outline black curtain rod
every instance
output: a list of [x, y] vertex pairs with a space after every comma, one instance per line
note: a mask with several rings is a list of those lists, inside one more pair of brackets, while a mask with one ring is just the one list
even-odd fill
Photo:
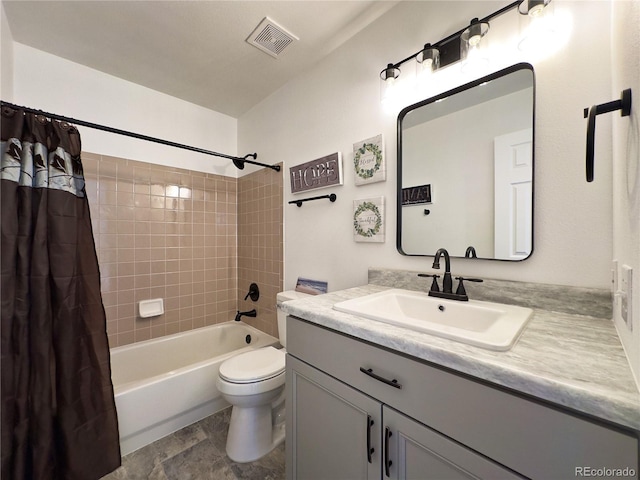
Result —
[[[257, 157], [257, 153], [248, 154], [243, 157], [238, 157], [207, 150], [192, 146], [169, 141], [140, 134], [110, 127], [72, 118], [46, 112], [39, 110], [17, 105], [4, 101], [0, 101], [0, 107], [8, 107], [39, 115], [73, 124], [121, 135], [174, 147], [214, 156], [230, 159], [238, 169], [243, 169], [245, 163], [256, 165], [272, 169], [276, 171], [280, 171], [280, 165], [270, 165], [254, 161]], [[253, 161], [248, 159], [253, 157]]]

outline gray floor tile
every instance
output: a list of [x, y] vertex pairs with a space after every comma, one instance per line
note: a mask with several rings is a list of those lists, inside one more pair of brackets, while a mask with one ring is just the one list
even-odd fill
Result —
[[243, 464], [233, 462], [226, 456], [225, 449], [227, 431], [230, 418], [231, 407], [163, 438], [124, 457], [122, 467], [106, 476], [101, 480], [280, 480], [285, 478], [285, 450], [283, 445], [275, 449], [267, 455], [255, 462]]
[[[168, 480], [213, 480], [216, 471], [223, 457], [216, 457], [212, 455], [213, 446], [210, 440], [207, 439], [163, 462], [163, 467]], [[230, 477], [234, 480], [236, 477]]]
[[284, 443], [264, 457], [254, 462], [248, 463], [231, 463], [231, 467], [233, 471], [238, 479], [265, 480], [280, 480], [285, 478], [285, 467], [284, 463], [285, 457]]

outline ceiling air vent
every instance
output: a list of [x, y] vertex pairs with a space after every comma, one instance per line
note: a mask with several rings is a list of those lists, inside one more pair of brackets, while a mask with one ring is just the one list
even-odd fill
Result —
[[256, 28], [246, 40], [251, 45], [276, 58], [292, 43], [299, 38], [287, 31], [268, 17], [265, 17], [261, 23]]

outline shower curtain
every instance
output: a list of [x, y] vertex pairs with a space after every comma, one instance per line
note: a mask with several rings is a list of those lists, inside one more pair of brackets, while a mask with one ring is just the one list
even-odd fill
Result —
[[99, 272], [80, 157], [80, 137], [76, 127], [3, 106], [0, 128], [1, 258], [1, 479], [6, 480], [90, 480], [99, 478], [120, 466], [119, 436], [111, 377], [105, 313], [101, 299]]

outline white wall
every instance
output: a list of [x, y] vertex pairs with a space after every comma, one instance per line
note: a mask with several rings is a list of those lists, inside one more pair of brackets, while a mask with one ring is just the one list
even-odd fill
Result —
[[[632, 308], [634, 320], [633, 331], [628, 330], [620, 315], [620, 303], [616, 302], [614, 310], [614, 320], [636, 378], [637, 382], [640, 386], [640, 112], [640, 21], [640, 3], [636, 1], [617, 1], [613, 4], [612, 27], [612, 61], [613, 83], [609, 101], [617, 99], [623, 89], [632, 88], [632, 111], [630, 117], [621, 117], [617, 112], [610, 114], [613, 118], [613, 184], [614, 240], [613, 258], [618, 260], [619, 268], [623, 265], [632, 266], [634, 273], [634, 294], [632, 300]], [[597, 129], [601, 128], [597, 118]]]
[[[14, 103], [81, 120], [231, 155], [237, 155], [237, 119], [115, 77], [67, 60], [18, 43], [14, 43]], [[104, 132], [80, 126], [84, 150], [97, 153], [152, 163], [236, 177], [238, 171], [229, 160]]]
[[11, 102], [13, 98], [13, 64], [14, 60], [13, 49], [13, 40], [9, 25], [5, 14], [4, 5], [0, 1], [0, 99]]
[[[406, 1], [399, 4], [308, 72], [296, 78], [239, 119], [239, 149], [255, 148], [267, 163], [284, 162], [286, 176], [290, 167], [338, 151], [344, 153], [344, 186], [325, 190], [338, 194], [337, 202], [320, 201], [305, 203], [302, 208], [285, 204], [285, 288], [292, 288], [299, 276], [328, 280], [330, 291], [366, 283], [368, 266], [430, 271], [432, 258], [400, 256], [395, 249], [395, 202], [396, 114], [384, 113], [379, 100], [379, 72], [387, 63], [397, 61], [415, 52], [427, 41], [436, 41], [461, 28], [473, 17], [486, 15], [503, 5], [498, 2], [422, 2]], [[534, 253], [522, 263], [457, 260], [452, 261], [454, 273], [485, 277], [579, 286], [609, 288], [612, 250], [611, 136], [604, 133], [611, 120], [604, 118], [599, 125], [603, 134], [597, 138], [596, 182], [585, 183], [584, 162], [586, 123], [582, 116], [583, 107], [609, 99], [611, 88], [609, 68], [594, 68], [594, 58], [608, 66], [610, 38], [609, 26], [610, 6], [608, 2], [566, 2], [555, 0], [556, 14], [567, 13], [574, 22], [568, 44], [554, 56], [534, 63], [536, 74], [536, 148]], [[360, 187], [354, 185], [352, 144], [380, 133], [384, 134], [388, 166], [387, 181]], [[387, 205], [386, 242], [382, 244], [354, 243], [352, 231], [353, 200], [385, 195]], [[492, 35], [508, 38], [517, 36], [520, 20], [514, 11], [492, 23]], [[443, 91], [470, 80], [450, 74], [448, 81], [438, 87]], [[292, 200], [288, 179], [285, 183], [285, 201]], [[511, 63], [518, 58], [502, 56], [496, 60]]]

